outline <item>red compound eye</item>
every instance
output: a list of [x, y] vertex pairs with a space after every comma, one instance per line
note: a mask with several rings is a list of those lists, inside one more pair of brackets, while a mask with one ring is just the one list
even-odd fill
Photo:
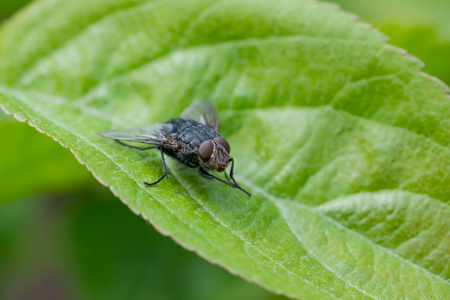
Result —
[[201, 160], [206, 163], [206, 162], [210, 160], [211, 157], [215, 147], [214, 146], [214, 142], [211, 140], [206, 140], [208, 141], [204, 141], [200, 146], [198, 150], [198, 154]]

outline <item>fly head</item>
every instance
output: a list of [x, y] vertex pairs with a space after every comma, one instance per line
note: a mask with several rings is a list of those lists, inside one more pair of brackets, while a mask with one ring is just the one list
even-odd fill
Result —
[[207, 140], [203, 142], [200, 146], [198, 150], [198, 155], [201, 161], [207, 167], [211, 169], [217, 170], [219, 172], [224, 172], [230, 159], [230, 146], [226, 140], [219, 137], [212, 140]]

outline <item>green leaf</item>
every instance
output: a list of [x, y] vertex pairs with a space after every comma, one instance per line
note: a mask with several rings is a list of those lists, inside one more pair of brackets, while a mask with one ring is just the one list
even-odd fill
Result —
[[[136, 213], [141, 215], [161, 231], [201, 256], [273, 291], [304, 299], [358, 299], [375, 298], [444, 299], [450, 292], [449, 238], [450, 152], [450, 100], [445, 94], [446, 86], [420, 72], [421, 63], [392, 47], [384, 45], [384, 36], [331, 6], [311, 1], [209, 1], [205, 0], [153, 1], [112, 0], [108, 1], [48, 0], [36, 3], [6, 25], [0, 33], [0, 104], [7, 110], [68, 146], [85, 165]], [[252, 198], [219, 183], [205, 180], [195, 171], [167, 158], [170, 176], [155, 187], [144, 187], [141, 182], [156, 180], [162, 173], [159, 153], [130, 149], [98, 136], [97, 131], [163, 122], [176, 116], [196, 98], [210, 98], [218, 107], [222, 135], [230, 142], [239, 182], [254, 194]]]

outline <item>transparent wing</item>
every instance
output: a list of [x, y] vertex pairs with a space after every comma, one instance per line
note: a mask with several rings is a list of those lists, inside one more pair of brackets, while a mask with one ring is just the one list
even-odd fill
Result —
[[219, 121], [216, 109], [214, 105], [210, 101], [204, 100], [196, 100], [188, 107], [181, 113], [181, 118], [185, 119], [194, 120], [208, 126], [218, 133], [219, 133]]
[[167, 142], [168, 137], [170, 134], [172, 129], [172, 125], [168, 124], [154, 124], [145, 126], [141, 127], [119, 130], [103, 131], [98, 132], [99, 135], [103, 137], [115, 140], [137, 142], [156, 145], [160, 145], [164, 142]]

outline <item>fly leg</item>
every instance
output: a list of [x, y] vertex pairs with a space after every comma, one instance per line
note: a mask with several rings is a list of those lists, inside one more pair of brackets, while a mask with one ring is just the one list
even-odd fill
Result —
[[231, 162], [231, 166], [230, 175], [231, 179], [236, 187], [241, 190], [245, 193], [250, 197], [253, 195], [249, 193], [241, 187], [239, 186], [235, 180], [233, 174], [234, 176], [234, 159], [232, 158], [230, 158], [229, 162]]
[[115, 141], [122, 145], [132, 148], [138, 149], [140, 150], [144, 150], [158, 148], [157, 146], [145, 146], [141, 147], [130, 145], [118, 140]]
[[200, 167], [200, 171], [201, 175], [205, 177], [206, 178], [211, 179], [215, 179], [223, 183], [232, 187], [237, 187], [234, 184], [221, 179], [209, 173], [204, 169]]
[[223, 180], [209, 173], [204, 169], [200, 167], [200, 171], [201, 175], [209, 179], [214, 179], [219, 181], [234, 188], [236, 188], [242, 191], [248, 195], [250, 198], [251, 196], [252, 195], [238, 185], [233, 178], [233, 183]]
[[160, 148], [161, 153], [161, 157], [163, 170], [163, 174], [159, 179], [152, 183], [143, 182], [145, 186], [150, 186], [158, 184], [163, 178], [167, 176], [165, 161], [164, 156], [163, 148]]

